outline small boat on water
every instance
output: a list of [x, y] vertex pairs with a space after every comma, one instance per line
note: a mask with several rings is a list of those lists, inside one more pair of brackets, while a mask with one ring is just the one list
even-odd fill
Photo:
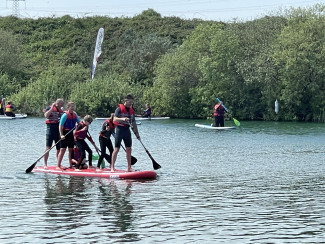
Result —
[[3, 119], [9, 120], [16, 119], [23, 119], [27, 118], [27, 114], [16, 114], [16, 116], [14, 117], [4, 115], [0, 115], [0, 120]]
[[157, 176], [156, 172], [148, 170], [139, 171], [135, 171], [129, 172], [124, 170], [120, 170], [116, 169], [113, 173], [109, 170], [111, 169], [105, 168], [98, 171], [97, 172], [96, 168], [83, 169], [77, 170], [73, 168], [62, 169], [58, 168], [55, 166], [49, 166], [45, 169], [44, 166], [36, 166], [32, 171], [32, 172], [39, 173], [44, 173], [62, 175], [76, 176], [87, 177], [96, 177], [112, 179], [133, 179], [137, 180], [144, 179], [155, 179]]
[[163, 120], [170, 119], [170, 117], [136, 117], [134, 118], [138, 121], [147, 120]]

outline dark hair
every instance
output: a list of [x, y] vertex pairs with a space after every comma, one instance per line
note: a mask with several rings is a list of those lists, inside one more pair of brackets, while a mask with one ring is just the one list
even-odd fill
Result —
[[134, 99], [133, 95], [129, 94], [127, 95], [126, 95], [124, 99], [127, 100], [131, 99], [134, 100]]

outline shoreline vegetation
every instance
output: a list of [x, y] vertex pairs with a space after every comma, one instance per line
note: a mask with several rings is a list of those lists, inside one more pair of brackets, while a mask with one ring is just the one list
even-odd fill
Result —
[[[19, 110], [32, 116], [43, 116], [43, 109], [58, 98], [74, 102], [79, 115], [107, 116], [115, 110], [125, 94], [132, 93], [136, 98], [134, 106], [136, 113], [142, 113], [146, 102], [153, 108], [153, 116], [169, 116], [173, 118], [185, 118], [204, 119], [211, 118], [216, 96], [220, 98], [231, 112], [238, 120], [299, 121], [325, 122], [325, 4], [317, 4], [307, 9], [294, 8], [272, 16], [266, 16], [252, 21], [227, 23], [197, 19], [185, 20], [178, 17], [163, 17], [152, 9], [145, 10], [139, 15], [132, 18], [120, 18], [100, 17], [74, 18], [67, 16], [56, 18], [20, 19], [12, 16], [0, 18], [0, 94], [12, 101]], [[94, 80], [90, 79], [92, 63], [97, 33], [101, 26], [105, 29], [101, 55], [98, 60]], [[279, 113], [274, 112], [276, 99], [279, 104]]]

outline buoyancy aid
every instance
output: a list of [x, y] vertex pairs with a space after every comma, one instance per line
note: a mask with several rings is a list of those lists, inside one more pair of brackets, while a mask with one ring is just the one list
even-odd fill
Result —
[[[107, 121], [106, 119], [102, 125], [102, 132], [101, 130], [99, 134], [101, 137], [108, 138], [109, 138], [112, 133], [112, 130], [113, 132], [116, 126], [110, 119], [107, 119]], [[108, 131], [106, 130], [107, 124], [110, 128], [110, 131]]]
[[73, 149], [73, 158], [77, 161], [79, 162], [81, 155], [79, 148], [75, 147]]
[[[46, 124], [59, 123], [60, 117], [62, 113], [63, 115], [63, 111], [59, 108], [56, 106], [54, 106], [52, 110], [50, 115], [49, 116], [45, 121]], [[50, 107], [51, 110], [52, 106], [52, 104]]]
[[[129, 107], [129, 113], [126, 108], [123, 104], [119, 104], [120, 112], [118, 116], [116, 116], [120, 118], [124, 118], [126, 117], [130, 119], [130, 121], [131, 121], [133, 114], [134, 116], [134, 111], [132, 107]], [[124, 121], [118, 122], [114, 121], [113, 123], [116, 125], [121, 126], [129, 126], [129, 122], [128, 121]]]
[[222, 104], [216, 104], [214, 108], [214, 116], [223, 116], [224, 114], [225, 108], [224, 110], [223, 106], [220, 105]]
[[66, 130], [70, 130], [74, 128], [77, 121], [77, 117], [75, 112], [71, 113], [68, 112], [70, 111], [66, 111], [64, 112], [67, 116], [67, 118], [63, 126], [63, 129]]
[[5, 108], [5, 112], [12, 112], [12, 108], [10, 104], [7, 104]]
[[78, 124], [77, 128], [74, 133], [75, 140], [80, 139], [84, 139], [89, 136], [87, 136], [88, 128], [86, 130], [82, 131], [82, 129], [86, 127], [86, 124], [82, 121]]

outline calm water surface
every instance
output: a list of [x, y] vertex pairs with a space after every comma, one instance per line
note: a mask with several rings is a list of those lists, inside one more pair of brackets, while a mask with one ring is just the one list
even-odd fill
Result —
[[[209, 121], [183, 120], [143, 121], [139, 128], [142, 141], [154, 158], [163, 167], [157, 171], [159, 178], [151, 181], [134, 181], [99, 179], [39, 174], [25, 174], [25, 170], [43, 154], [45, 142], [45, 129], [44, 118], [28, 118], [24, 120], [0, 121], [0, 160], [2, 169], [0, 173], [0, 243], [212, 243], [325, 243], [325, 125], [309, 123], [261, 122], [241, 122], [241, 128], [236, 130], [217, 132], [194, 127], [194, 123], [209, 123]], [[138, 160], [134, 168], [138, 170], [152, 169], [152, 163], [139, 142], [133, 136], [134, 142], [133, 154]], [[97, 137], [102, 121], [93, 121], [90, 132], [98, 144]], [[121, 150], [117, 163], [117, 168], [126, 168], [125, 155]], [[51, 150], [49, 164], [55, 164], [55, 153]], [[68, 165], [66, 155], [63, 164]]]

